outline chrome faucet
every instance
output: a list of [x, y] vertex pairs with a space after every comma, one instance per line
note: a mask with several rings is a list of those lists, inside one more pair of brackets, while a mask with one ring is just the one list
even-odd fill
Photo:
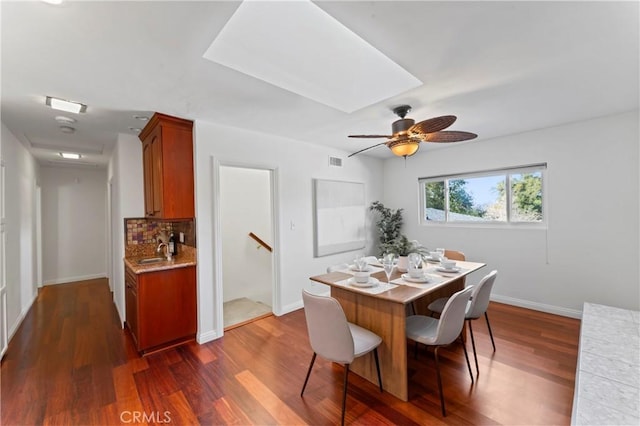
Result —
[[169, 250], [169, 245], [161, 241], [156, 250], [157, 253], [160, 253], [163, 245], [165, 248], [165, 256], [167, 259], [167, 261], [170, 261], [172, 259], [172, 255], [170, 251]]

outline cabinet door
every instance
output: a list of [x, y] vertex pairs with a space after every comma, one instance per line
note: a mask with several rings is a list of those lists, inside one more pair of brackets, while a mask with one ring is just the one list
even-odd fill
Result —
[[163, 205], [163, 163], [161, 126], [158, 126], [156, 130], [152, 133], [150, 142], [151, 146], [153, 168], [152, 166], [152, 186], [153, 210], [153, 216], [158, 217], [162, 217]]
[[125, 293], [126, 315], [126, 324], [130, 331], [137, 347], [139, 346], [138, 341], [138, 304], [137, 289], [138, 285], [136, 276], [132, 271], [125, 267]]
[[196, 276], [195, 267], [185, 267], [169, 270], [145, 273], [138, 275], [139, 323], [139, 350], [144, 350], [195, 337], [197, 324], [196, 303]]
[[150, 140], [143, 142], [143, 162], [144, 184], [144, 194], [145, 216], [153, 216], [154, 211], [153, 194], [153, 165], [152, 150]]

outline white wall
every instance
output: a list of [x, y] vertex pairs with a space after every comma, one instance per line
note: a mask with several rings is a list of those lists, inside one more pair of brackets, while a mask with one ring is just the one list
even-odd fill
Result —
[[144, 217], [144, 197], [142, 159], [142, 146], [140, 140], [133, 135], [120, 134], [116, 143], [108, 168], [107, 177], [111, 190], [111, 210], [110, 214], [111, 226], [111, 241], [112, 287], [114, 295], [114, 302], [118, 311], [122, 325], [125, 320], [124, 272], [124, 250], [125, 244], [124, 219], [132, 217]]
[[263, 248], [257, 249], [257, 243], [247, 235], [252, 232], [273, 247], [272, 237], [271, 190], [269, 171], [236, 167], [220, 167], [221, 227], [223, 258], [223, 302], [245, 297], [272, 306], [272, 253]]
[[[639, 247], [639, 146], [638, 110], [629, 113], [581, 122], [490, 140], [480, 140], [422, 153], [405, 161], [396, 158], [385, 161], [384, 202], [389, 207], [405, 209], [404, 233], [430, 247], [442, 246], [464, 251], [468, 259], [486, 262], [487, 266], [467, 282], [474, 282], [495, 267], [499, 272], [493, 292], [495, 300], [571, 316], [579, 316], [584, 301], [640, 310]], [[530, 164], [548, 162], [546, 194], [548, 205], [548, 230], [537, 229], [418, 225], [418, 199], [417, 178], [428, 176]], [[611, 268], [606, 266], [615, 258], [618, 266]]]
[[[367, 204], [381, 199], [382, 193], [381, 161], [363, 156], [347, 158], [347, 152], [235, 128], [225, 127], [204, 122], [195, 122], [196, 207], [198, 258], [198, 341], [203, 342], [222, 336], [222, 316], [219, 307], [223, 298], [216, 289], [220, 275], [215, 266], [221, 239], [220, 231], [214, 227], [218, 212], [218, 183], [214, 181], [217, 171], [216, 164], [274, 168], [276, 183], [275, 208], [277, 216], [274, 241], [276, 270], [279, 289], [275, 297], [274, 311], [278, 316], [301, 307], [301, 289], [313, 287], [308, 278], [313, 275], [324, 273], [328, 265], [351, 260], [354, 253], [346, 253], [318, 258], [313, 258], [313, 242], [312, 179], [317, 178], [341, 180], [365, 183], [365, 199]], [[328, 166], [328, 155], [343, 157], [343, 168], [337, 168]], [[365, 251], [372, 252], [375, 233], [368, 214], [368, 240], [371, 246]]]
[[35, 232], [36, 226], [36, 187], [38, 180], [39, 167], [34, 159], [13, 134], [2, 124], [0, 150], [5, 167], [6, 262], [7, 298], [7, 326], [10, 338], [14, 333], [31, 306], [37, 295], [36, 270], [37, 261]]
[[106, 277], [106, 190], [107, 174], [105, 169], [91, 169], [52, 167], [41, 167], [42, 207], [43, 281], [45, 285]]

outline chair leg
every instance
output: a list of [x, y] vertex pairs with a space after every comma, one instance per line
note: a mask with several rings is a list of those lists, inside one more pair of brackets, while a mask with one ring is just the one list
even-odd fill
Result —
[[462, 336], [460, 336], [459, 339], [461, 346], [462, 346], [465, 357], [466, 362], [470, 376], [472, 384], [474, 383], [474, 379], [472, 373], [472, 372], [466, 347], [464, 340], [463, 341]]
[[474, 357], [477, 374], [478, 376], [479, 374], [479, 369], [475, 343], [471, 320], [468, 320], [467, 322], [469, 326], [469, 330], [471, 338], [472, 344], [473, 353]]
[[383, 388], [380, 370], [378, 354], [377, 348], [375, 348], [374, 351], [374, 355], [376, 366], [379, 384], [380, 391], [383, 392]]
[[310, 363], [306, 377], [300, 395], [302, 397], [307, 384], [308, 380], [310, 376], [311, 371], [315, 361], [317, 354], [314, 352]]
[[345, 364], [345, 369], [344, 382], [343, 393], [342, 412], [341, 425], [344, 426], [345, 415], [346, 401], [347, 390], [348, 380], [349, 368], [349, 364]]
[[438, 351], [439, 347], [435, 347], [434, 352], [437, 376], [438, 387], [441, 404], [442, 416], [446, 417], [445, 403], [444, 398], [442, 384], [438, 358]]
[[489, 321], [487, 312], [485, 310], [485, 317], [487, 325], [491, 340], [494, 353], [496, 350], [496, 349], [493, 336], [492, 333], [491, 327]]

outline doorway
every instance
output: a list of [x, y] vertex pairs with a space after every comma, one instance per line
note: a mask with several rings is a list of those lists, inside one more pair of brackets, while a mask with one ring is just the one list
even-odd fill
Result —
[[272, 250], [274, 237], [273, 226], [273, 209], [272, 170], [233, 166], [220, 166], [219, 172], [220, 194], [220, 222], [222, 250], [222, 281], [224, 329], [228, 330], [273, 314], [273, 254]]

